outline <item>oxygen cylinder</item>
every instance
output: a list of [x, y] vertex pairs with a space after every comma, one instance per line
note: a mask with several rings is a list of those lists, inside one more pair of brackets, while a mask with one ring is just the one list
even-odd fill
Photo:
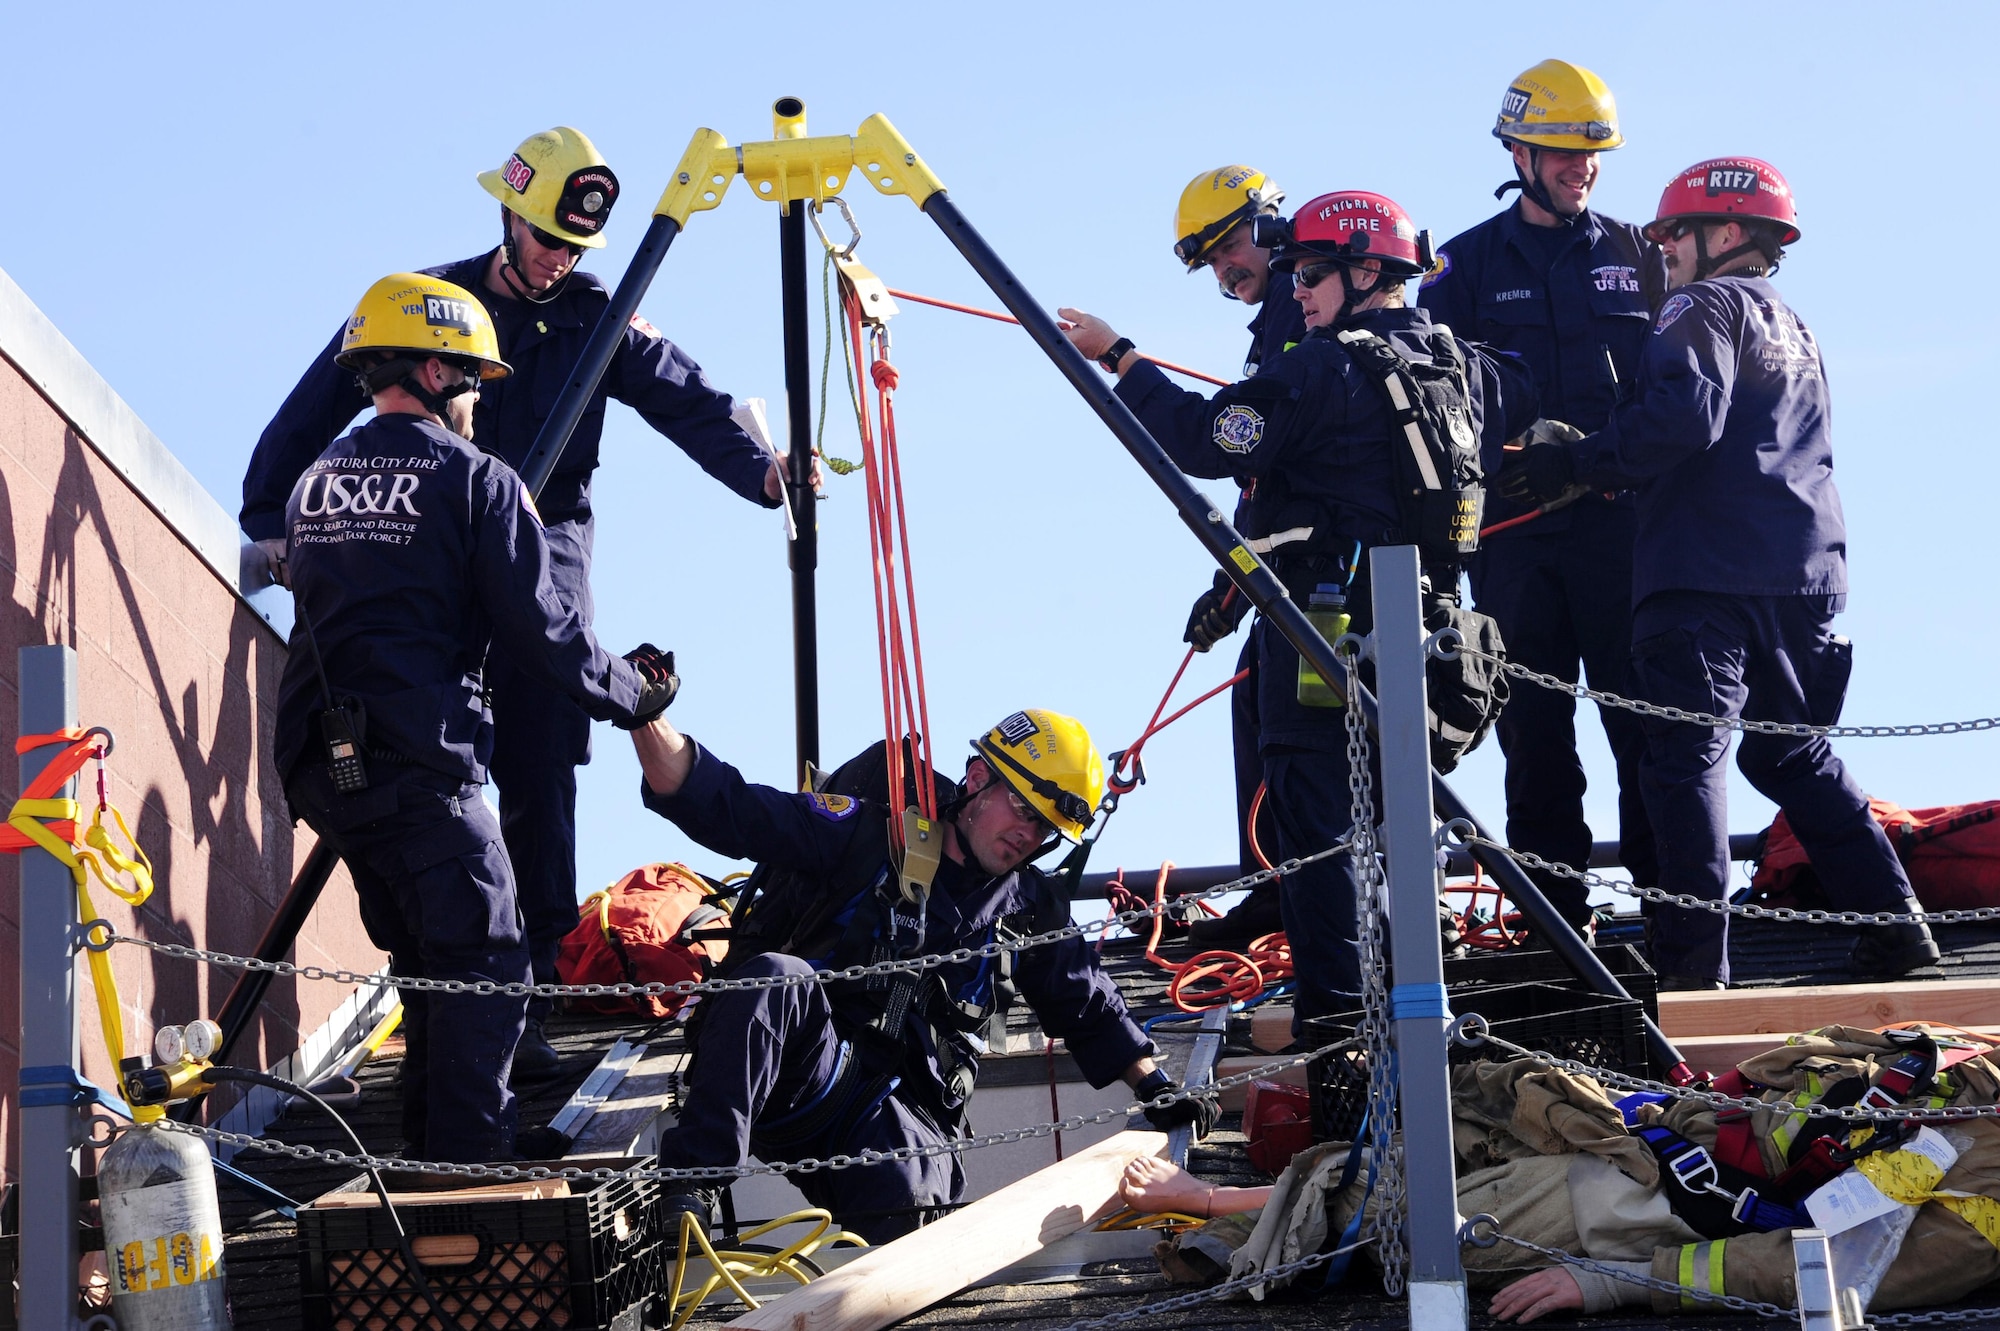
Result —
[[160, 1126], [160, 1108], [134, 1107], [135, 1125], [116, 1139], [100, 1156], [97, 1175], [114, 1317], [121, 1331], [231, 1331], [223, 1264], [224, 1239], [210, 1154], [201, 1138]]

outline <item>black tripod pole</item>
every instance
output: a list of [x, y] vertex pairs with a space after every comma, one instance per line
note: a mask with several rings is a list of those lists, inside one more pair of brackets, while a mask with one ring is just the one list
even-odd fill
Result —
[[538, 497], [556, 466], [669, 248], [682, 226], [670, 216], [656, 212], [639, 247], [593, 331], [554, 406], [518, 470], [531, 495]]
[[[324, 840], [316, 842], [269, 921], [252, 954], [262, 961], [280, 961], [289, 953], [340, 858]], [[250, 1029], [274, 975], [269, 970], [253, 969], [239, 973], [216, 1018], [223, 1034], [213, 1057], [218, 1062], [228, 1061], [241, 1037]], [[194, 1122], [203, 1096], [174, 1105], [169, 1114], [179, 1121]]]
[[787, 391], [789, 452], [786, 491], [795, 524], [795, 538], [790, 542], [797, 774], [801, 789], [807, 788], [808, 768], [819, 760], [819, 716], [816, 584], [817, 550], [816, 496], [811, 483], [813, 449], [807, 282], [806, 201], [794, 199], [782, 205], [780, 228], [784, 368]]
[[[1325, 680], [1345, 679], [1346, 669], [1268, 567], [1250, 551], [1225, 514], [1188, 479], [1089, 361], [1069, 343], [1052, 317], [1031, 296], [945, 193], [942, 189], [928, 196], [922, 208], [1171, 502], [1196, 538], [1272, 625], [1288, 639]], [[1534, 929], [1587, 985], [1598, 992], [1628, 999], [1629, 995], [1514, 861], [1488, 847], [1474, 846], [1473, 851], [1529, 919]], [[1466, 818], [1482, 837], [1485, 831], [1443, 779], [1433, 775], [1433, 798], [1443, 819]], [[1647, 1026], [1650, 1053], [1663, 1069], [1674, 1069], [1684, 1061], [1650, 1017]], [[1373, 698], [1364, 690], [1358, 700], [1372, 733], [1378, 728]]]

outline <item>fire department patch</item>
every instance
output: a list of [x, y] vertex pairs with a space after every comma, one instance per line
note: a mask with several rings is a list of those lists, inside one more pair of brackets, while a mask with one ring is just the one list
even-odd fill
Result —
[[1216, 444], [1226, 452], [1248, 455], [1262, 439], [1265, 426], [1264, 418], [1255, 410], [1245, 405], [1235, 404], [1226, 408], [1216, 419], [1213, 437]]
[[1428, 288], [1449, 274], [1452, 269], [1452, 261], [1448, 251], [1440, 251], [1431, 269], [1425, 273], [1420, 282], [1420, 289]]
[[659, 330], [641, 315], [635, 312], [630, 319], [630, 326], [643, 335], [655, 339], [662, 339], [663, 337]]
[[853, 799], [845, 795], [813, 793], [808, 796], [809, 801], [821, 816], [831, 821], [841, 821], [853, 816], [857, 806]]
[[1663, 304], [1656, 322], [1655, 333], [1663, 332], [1695, 304], [1692, 296], [1684, 292], [1678, 292], [1673, 295]]

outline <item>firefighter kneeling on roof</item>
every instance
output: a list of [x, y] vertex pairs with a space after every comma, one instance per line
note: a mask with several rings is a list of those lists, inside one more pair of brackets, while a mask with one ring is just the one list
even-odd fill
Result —
[[[660, 1141], [659, 1163], [666, 1168], [740, 1167], [752, 1153], [771, 1163], [943, 1144], [960, 1136], [986, 1027], [1010, 979], [1052, 1037], [1062, 1038], [1093, 1087], [1122, 1079], [1144, 1100], [1174, 1089], [1088, 943], [1075, 937], [1014, 953], [834, 984], [797, 981], [817, 970], [943, 953], [1068, 925], [1068, 899], [1030, 861], [1085, 832], [1104, 787], [1101, 760], [1082, 724], [1066, 716], [1034, 709], [1013, 714], [975, 742], [962, 785], [940, 799], [943, 855], [927, 895], [905, 901], [887, 822], [901, 810], [843, 795], [788, 792], [755, 784], [661, 719], [633, 736], [644, 774], [643, 802], [711, 851], [758, 861], [762, 891], [739, 913], [725, 973], [736, 979], [790, 979], [790, 984], [705, 994], [692, 1024], [695, 1053], [681, 1119]], [[874, 1243], [900, 1236], [961, 1198], [966, 1181], [956, 1155], [944, 1154], [791, 1176], [807, 1198]], [[1156, 1127], [1213, 1126], [1214, 1101], [1189, 1099], [1146, 1111]], [[709, 1222], [716, 1189], [688, 1188], [664, 1201], [671, 1224], [687, 1213]]]

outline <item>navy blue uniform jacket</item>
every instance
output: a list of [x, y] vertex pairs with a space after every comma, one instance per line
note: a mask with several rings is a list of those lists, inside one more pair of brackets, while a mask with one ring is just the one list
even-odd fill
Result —
[[491, 640], [521, 669], [566, 694], [597, 719], [630, 719], [642, 686], [632, 665], [603, 651], [569, 598], [558, 595], [549, 577], [549, 547], [517, 473], [430, 420], [407, 414], [378, 415], [332, 444], [304, 471], [287, 504], [291, 580], [298, 612], [280, 690], [274, 757], [285, 779], [301, 759], [324, 760], [317, 714], [325, 706], [307, 624], [335, 696], [355, 695], [366, 709], [366, 746], [475, 783], [484, 783], [492, 745], [492, 720], [481, 696], [481, 668]]
[[[1665, 273], [1662, 255], [1633, 225], [1587, 211], [1562, 233], [1532, 227], [1513, 206], [1449, 241], [1440, 252], [1441, 270], [1422, 281], [1418, 303], [1457, 334], [1519, 359], [1535, 377], [1539, 415], [1566, 422], [1587, 433], [1602, 428], [1614, 407], [1632, 392], [1652, 315], [1664, 293]], [[1500, 541], [1519, 534], [1546, 535], [1569, 526], [1570, 512], [1560, 509], [1493, 538]], [[1526, 511], [1489, 488], [1485, 521], [1490, 526]], [[1489, 444], [1482, 461], [1489, 477], [1498, 474], [1503, 440]], [[1552, 245], [1556, 248], [1552, 264], [1541, 260]]]
[[[629, 405], [712, 476], [746, 499], [771, 507], [762, 490], [769, 459], [730, 418], [732, 399], [711, 386], [696, 363], [643, 320], [634, 318], [537, 504], [545, 522], [589, 521], [590, 474], [596, 469], [607, 395]], [[610, 299], [594, 275], [576, 272], [556, 300], [540, 305], [497, 297], [483, 286], [490, 253], [425, 271], [473, 291], [495, 320], [501, 356], [514, 368], [510, 378], [485, 383], [474, 413], [474, 436], [479, 446], [517, 468], [524, 460]], [[246, 474], [240, 523], [252, 540], [283, 537], [285, 504], [300, 473], [370, 404], [351, 372], [333, 363], [342, 335], [339, 331], [283, 403], [257, 444]]]
[[1638, 514], [1633, 593], [1635, 606], [1654, 592], [1678, 589], [1748, 595], [1845, 594], [1845, 524], [1832, 470], [1828, 388], [1816, 341], [1767, 280], [1726, 275], [1684, 286], [1666, 297], [1646, 344], [1635, 397], [1615, 411], [1606, 427], [1576, 444], [1579, 477], [1594, 486], [1637, 488]]
[[[697, 745], [692, 770], [675, 795], [662, 797], [641, 783], [643, 803], [715, 853], [793, 869], [812, 879], [838, 872], [850, 842], [877, 808], [850, 800], [790, 792], [746, 782], [738, 770]], [[1153, 1046], [1129, 1015], [1122, 995], [1084, 939], [1072, 938], [1017, 953], [1013, 980], [1049, 1036], [1063, 1039], [1092, 1086], [1108, 1086]], [[1052, 882], [1032, 866], [998, 879], [945, 862], [930, 896], [925, 931], [913, 955], [980, 947], [992, 941], [1000, 918], [1033, 909], [1039, 895], [1056, 891]], [[940, 966], [937, 973], [956, 1000], [977, 1003], [990, 998], [995, 962], [983, 959]], [[943, 1082], [926, 1024], [914, 1021], [932, 1077]], [[844, 886], [858, 895], [869, 883]], [[841, 990], [834, 988], [827, 995], [838, 1005]]]
[[1294, 279], [1290, 273], [1273, 271], [1270, 275], [1265, 299], [1259, 304], [1257, 313], [1247, 327], [1252, 339], [1249, 355], [1243, 368], [1244, 378], [1254, 377], [1261, 367], [1272, 363], [1291, 346], [1304, 340], [1307, 332], [1302, 308], [1294, 296]]

